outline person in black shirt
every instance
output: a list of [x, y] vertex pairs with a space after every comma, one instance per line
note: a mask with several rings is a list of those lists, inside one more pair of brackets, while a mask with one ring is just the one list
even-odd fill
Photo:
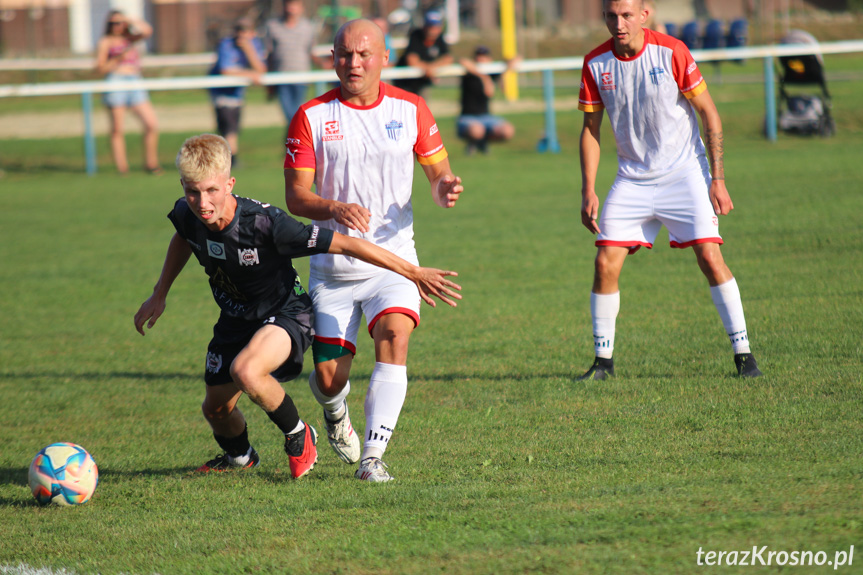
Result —
[[316, 431], [300, 419], [294, 403], [279, 384], [301, 374], [304, 353], [311, 343], [312, 303], [292, 265], [292, 258], [321, 253], [344, 254], [399, 273], [416, 284], [424, 301], [435, 307], [432, 295], [455, 307], [461, 287], [446, 278], [457, 273], [416, 266], [369, 242], [295, 220], [277, 207], [231, 194], [236, 180], [230, 176], [231, 151], [226, 139], [209, 133], [187, 139], [179, 151], [176, 162], [184, 193], [168, 216], [177, 231], [171, 239], [159, 281], [133, 318], [136, 330], [144, 336], [144, 325], [151, 329], [165, 310], [168, 291], [193, 253], [207, 274], [213, 295], [221, 311], [206, 357], [206, 392], [202, 410], [223, 453], [197, 469], [203, 472], [256, 467], [261, 459], [249, 442], [245, 418], [236, 406], [242, 392], [262, 408], [285, 436], [285, 446], [293, 478], [303, 477], [317, 462]]
[[[464, 58], [459, 63], [467, 70], [461, 79], [461, 113], [457, 121], [457, 135], [468, 142], [467, 155], [478, 150], [483, 153], [487, 153], [487, 146], [489, 141], [505, 141], [511, 139], [515, 132], [514, 127], [503, 118], [490, 114], [490, 102], [495, 93], [495, 84], [500, 76], [486, 74], [480, 71], [479, 64], [493, 62], [489, 49], [485, 46], [478, 46], [475, 50], [473, 59]], [[512, 69], [518, 59], [508, 61], [508, 69]]]
[[436, 68], [454, 63], [449, 51], [449, 47], [443, 36], [443, 17], [439, 11], [430, 11], [425, 14], [423, 28], [413, 30], [409, 35], [408, 44], [395, 66], [403, 67], [408, 66], [422, 69], [425, 73], [424, 77], [403, 79], [394, 81], [395, 86], [416, 94], [421, 94], [422, 90], [429, 86], [436, 80]]

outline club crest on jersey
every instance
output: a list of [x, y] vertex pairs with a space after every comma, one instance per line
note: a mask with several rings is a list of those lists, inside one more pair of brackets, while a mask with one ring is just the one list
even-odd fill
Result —
[[257, 248], [252, 249], [246, 248], [248, 249], [238, 249], [238, 256], [240, 264], [244, 266], [250, 266], [261, 263], [260, 262]]
[[400, 139], [403, 126], [403, 123], [397, 120], [393, 120], [384, 125], [385, 126], [389, 139], [396, 141]]
[[207, 242], [207, 249], [209, 256], [215, 259], [220, 259], [225, 260], [226, 258], [224, 244], [222, 243], [212, 241], [208, 239]]
[[602, 72], [601, 75], [601, 80], [602, 84], [600, 87], [601, 90], [606, 91], [611, 90], [615, 90], [616, 88], [611, 72]]
[[665, 81], [666, 77], [665, 70], [660, 67], [655, 67], [649, 71], [651, 82], [655, 85], [659, 85]]
[[341, 140], [345, 137], [340, 133], [340, 128], [339, 121], [335, 120], [325, 122], [324, 126], [324, 130], [323, 141], [332, 141]]

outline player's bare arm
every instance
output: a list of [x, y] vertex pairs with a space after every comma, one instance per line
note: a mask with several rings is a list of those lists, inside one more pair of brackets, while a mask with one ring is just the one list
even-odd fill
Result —
[[165, 310], [167, 296], [173, 283], [188, 261], [192, 254], [191, 246], [181, 237], [175, 233], [170, 243], [161, 274], [154, 288], [153, 293], [141, 306], [134, 317], [135, 328], [141, 335], [145, 335], [143, 327], [146, 321], [148, 330], [152, 328]]
[[436, 204], [445, 208], [453, 208], [463, 190], [462, 181], [460, 177], [454, 175], [451, 170], [448, 157], [443, 160], [431, 165], [421, 164], [424, 172], [431, 185], [431, 190], [433, 198]]
[[689, 100], [701, 118], [713, 179], [710, 190], [710, 197], [716, 215], [727, 215], [734, 207], [725, 184], [724, 161], [724, 140], [721, 119], [708, 90], [704, 90], [701, 94]]
[[600, 233], [597, 221], [599, 206], [599, 201], [595, 191], [595, 183], [598, 170], [600, 155], [600, 128], [604, 111], [600, 110], [593, 112], [585, 112], [583, 127], [581, 134], [579, 151], [582, 176], [582, 202], [581, 217], [583, 225], [593, 234]]
[[311, 191], [314, 183], [314, 171], [286, 168], [284, 172], [285, 176], [285, 196], [287, 208], [291, 214], [319, 221], [333, 220], [351, 229], [365, 233], [369, 231], [368, 223], [371, 217], [371, 212], [363, 206], [324, 199]]
[[423, 300], [432, 307], [436, 307], [436, 303], [430, 296], [434, 296], [453, 307], [457, 306], [456, 300], [462, 299], [461, 295], [452, 290], [460, 291], [462, 287], [446, 278], [450, 276], [458, 276], [456, 272], [416, 266], [380, 247], [365, 240], [335, 233], [330, 246], [329, 253], [355, 257], [369, 263], [398, 273], [416, 284]]

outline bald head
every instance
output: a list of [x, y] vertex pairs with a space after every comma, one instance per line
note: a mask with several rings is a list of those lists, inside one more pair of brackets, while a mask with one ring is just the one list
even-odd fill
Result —
[[335, 35], [334, 46], [337, 51], [339, 47], [344, 45], [347, 39], [355, 40], [365, 36], [371, 43], [379, 46], [381, 50], [385, 49], [385, 40], [383, 30], [373, 20], [365, 19], [357, 19], [348, 22], [341, 26]]
[[388, 63], [388, 52], [385, 45], [384, 33], [378, 25], [371, 20], [359, 19], [345, 23], [338, 31], [335, 38], [333, 53], [335, 70], [339, 78], [343, 100], [363, 105], [375, 102], [378, 96], [380, 87], [381, 70]]

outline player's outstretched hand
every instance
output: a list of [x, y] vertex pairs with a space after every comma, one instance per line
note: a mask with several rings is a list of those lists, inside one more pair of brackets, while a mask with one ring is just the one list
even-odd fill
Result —
[[460, 177], [452, 175], [445, 175], [440, 180], [438, 186], [438, 192], [440, 200], [440, 206], [448, 208], [453, 207], [463, 191], [462, 180]]
[[143, 327], [146, 321], [148, 330], [152, 328], [165, 309], [166, 305], [164, 298], [157, 298], [154, 294], [143, 303], [134, 317], [135, 328], [141, 335], [145, 335]]
[[714, 179], [711, 184], [710, 193], [710, 197], [714, 210], [717, 215], [727, 215], [734, 207], [728, 191], [725, 185], [725, 181], [720, 179]]
[[364, 207], [357, 204], [350, 204], [335, 202], [333, 209], [333, 219], [337, 222], [353, 230], [357, 230], [364, 233], [369, 231], [368, 223], [371, 217], [371, 212]]
[[600, 233], [600, 230], [597, 224], [597, 220], [599, 204], [598, 198], [595, 193], [590, 192], [583, 194], [581, 214], [582, 223], [591, 233], [596, 234]]
[[426, 303], [432, 307], [436, 307], [436, 302], [430, 296], [434, 296], [451, 306], [456, 308], [457, 304], [454, 300], [462, 300], [462, 295], [452, 290], [461, 291], [461, 286], [446, 278], [449, 276], [459, 276], [455, 271], [448, 271], [432, 268], [419, 267], [415, 277], [413, 279], [419, 290], [421, 297]]

